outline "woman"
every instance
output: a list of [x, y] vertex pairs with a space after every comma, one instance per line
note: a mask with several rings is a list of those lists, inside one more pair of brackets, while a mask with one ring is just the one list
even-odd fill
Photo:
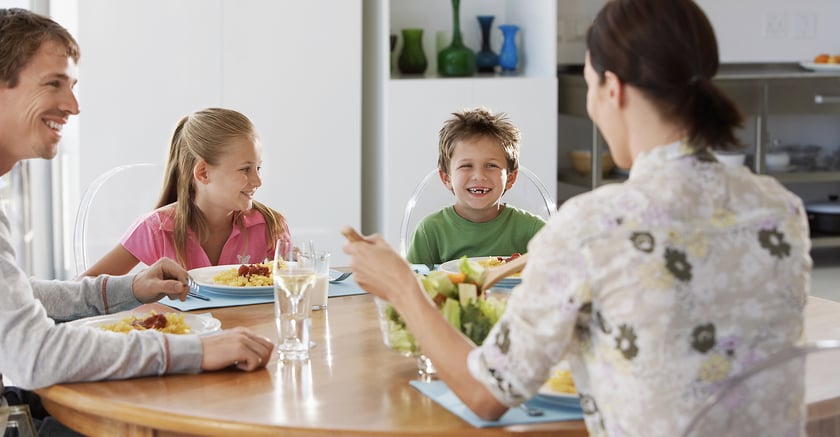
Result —
[[[626, 183], [606, 186], [569, 200], [529, 244], [530, 260], [503, 316], [480, 348], [473, 345], [443, 320], [405, 264], [379, 236], [345, 246], [358, 284], [393, 303], [448, 386], [478, 415], [491, 420], [534, 394], [562, 359], [569, 360], [591, 435], [680, 435], [708, 396], [720, 390], [724, 380], [769, 355], [801, 340], [811, 261], [807, 224], [801, 201], [773, 179], [718, 163], [711, 151], [737, 147], [735, 132], [742, 118], [734, 104], [711, 82], [719, 63], [715, 35], [705, 14], [691, 0], [612, 0], [599, 12], [588, 33], [584, 75], [588, 87], [587, 111], [603, 135], [618, 166], [632, 169]], [[801, 435], [804, 421], [802, 367], [794, 364], [746, 392], [730, 407], [744, 418], [734, 435]]]
[[149, 265], [163, 257], [173, 258], [185, 269], [227, 264], [258, 263], [274, 257], [274, 242], [281, 237], [290, 239], [289, 229], [281, 214], [252, 199], [260, 186], [261, 146], [252, 122], [241, 113], [229, 109], [209, 108], [181, 118], [173, 134], [162, 193], [156, 209], [131, 226], [119, 244], [85, 272], [82, 276], [93, 276], [101, 274], [126, 274], [141, 261]]

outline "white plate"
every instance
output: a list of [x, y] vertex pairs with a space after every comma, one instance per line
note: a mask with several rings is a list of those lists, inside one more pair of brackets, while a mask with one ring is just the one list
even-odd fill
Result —
[[836, 72], [840, 72], [840, 64], [823, 63], [805, 62], [800, 62], [800, 66], [808, 70], [815, 71]]
[[[534, 398], [542, 402], [553, 406], [581, 408], [580, 405], [580, 399], [578, 394], [572, 394], [556, 391], [551, 388], [550, 383], [548, 381], [541, 386]], [[551, 375], [554, 375], [557, 370], [569, 370], [569, 365], [567, 361], [564, 360], [552, 368]]]
[[542, 402], [553, 406], [581, 408], [579, 395], [562, 393], [551, 390], [548, 386], [544, 385], [534, 397], [536, 399]]
[[[204, 334], [221, 330], [221, 323], [218, 319], [208, 316], [187, 313], [183, 313], [185, 324], [190, 327], [191, 334]], [[141, 312], [133, 313], [129, 311], [119, 313], [90, 317], [67, 322], [67, 324], [79, 326], [87, 326], [97, 328], [103, 325], [114, 324], [134, 314], [138, 316], [148, 317], [151, 312]]]
[[[519, 274], [517, 274], [507, 277], [499, 281], [496, 286], [504, 288], [509, 288], [521, 283], [521, 278]], [[461, 259], [456, 259], [445, 262], [439, 266], [439, 269], [451, 273], [460, 273], [459, 264]], [[476, 262], [485, 260], [498, 258], [498, 256], [488, 256], [486, 257], [473, 257], [468, 259]]]
[[251, 297], [258, 297], [273, 296], [274, 291], [273, 286], [229, 286], [221, 284], [217, 284], [213, 282], [213, 277], [222, 272], [239, 268], [240, 264], [233, 265], [222, 265], [199, 268], [189, 270], [189, 273], [199, 287], [200, 291], [230, 296]]

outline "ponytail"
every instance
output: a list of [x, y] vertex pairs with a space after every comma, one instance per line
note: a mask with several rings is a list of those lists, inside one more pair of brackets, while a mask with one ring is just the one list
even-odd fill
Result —
[[743, 126], [743, 115], [732, 100], [709, 79], [704, 77], [693, 77], [686, 89], [687, 95], [683, 109], [676, 112], [685, 116], [684, 123], [688, 133], [689, 144], [698, 149], [732, 150], [743, 146], [735, 135], [735, 129]]
[[181, 135], [184, 127], [190, 116], [185, 116], [180, 120], [176, 126], [171, 139], [169, 153], [164, 175], [164, 181], [156, 209], [177, 201], [178, 181], [180, 174], [180, 161]]

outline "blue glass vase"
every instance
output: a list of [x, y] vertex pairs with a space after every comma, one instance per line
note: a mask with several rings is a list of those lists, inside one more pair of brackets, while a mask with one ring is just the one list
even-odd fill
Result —
[[476, 64], [478, 72], [491, 73], [495, 71], [495, 67], [499, 64], [499, 58], [497, 54], [491, 50], [490, 43], [490, 34], [492, 23], [494, 19], [494, 15], [478, 15], [477, 19], [480, 25], [482, 38], [481, 49], [476, 55]]
[[499, 64], [503, 72], [516, 72], [518, 65], [518, 56], [515, 39], [520, 26], [507, 24], [499, 25], [499, 29], [503, 32], [503, 43], [501, 51], [499, 55]]

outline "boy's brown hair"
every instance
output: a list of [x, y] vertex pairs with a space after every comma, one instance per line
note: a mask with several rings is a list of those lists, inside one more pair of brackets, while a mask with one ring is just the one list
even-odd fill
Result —
[[505, 153], [508, 173], [519, 169], [520, 142], [521, 138], [519, 129], [510, 121], [505, 113], [494, 114], [489, 108], [478, 107], [471, 109], [466, 109], [452, 113], [452, 117], [445, 122], [439, 133], [439, 149], [438, 168], [445, 173], [449, 175], [451, 157], [457, 142], [483, 135], [496, 140]]

